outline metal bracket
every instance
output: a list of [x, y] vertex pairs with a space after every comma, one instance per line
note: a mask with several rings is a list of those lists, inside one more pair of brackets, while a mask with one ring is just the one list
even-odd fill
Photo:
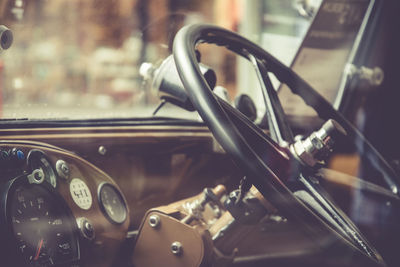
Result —
[[45, 179], [45, 175], [42, 169], [34, 169], [32, 173], [27, 176], [27, 178], [30, 184], [42, 184]]
[[365, 67], [364, 66], [358, 67], [353, 64], [347, 64], [345, 67], [344, 71], [345, 75], [349, 77], [349, 79], [357, 78], [361, 80], [367, 81], [371, 86], [377, 86], [381, 85], [384, 79], [384, 74], [383, 70], [379, 67], [374, 67], [373, 69]]

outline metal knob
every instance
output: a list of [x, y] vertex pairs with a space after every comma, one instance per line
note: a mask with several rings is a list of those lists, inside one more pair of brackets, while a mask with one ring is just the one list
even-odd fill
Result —
[[12, 45], [13, 41], [13, 36], [12, 31], [7, 28], [6, 26], [2, 25], [0, 25], [0, 51], [8, 49]]
[[58, 175], [62, 178], [66, 180], [69, 178], [70, 173], [70, 169], [68, 165], [65, 161], [61, 160], [58, 160], [56, 163], [56, 170]]
[[359, 79], [366, 81], [371, 85], [374, 86], [378, 86], [382, 84], [384, 80], [384, 73], [382, 69], [380, 67], [368, 68], [364, 66], [358, 67], [352, 64], [347, 64], [344, 71], [346, 75], [347, 75], [351, 78], [357, 77]]
[[82, 236], [83, 237], [88, 240], [93, 240], [95, 237], [95, 232], [94, 228], [92, 224], [87, 218], [81, 217], [82, 218], [78, 218], [77, 221], [78, 227]]
[[332, 151], [335, 141], [341, 136], [346, 135], [346, 132], [342, 126], [337, 122], [331, 119], [330, 119], [317, 131], [313, 132], [310, 136], [303, 140], [299, 140], [290, 146], [290, 149], [295, 156], [304, 164], [313, 167], [318, 163], [323, 162], [329, 155]]

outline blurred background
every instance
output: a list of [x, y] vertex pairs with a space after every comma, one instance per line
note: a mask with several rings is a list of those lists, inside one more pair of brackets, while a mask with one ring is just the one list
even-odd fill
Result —
[[[1, 0], [0, 5], [0, 23], [11, 29], [14, 35], [14, 43], [10, 49], [0, 53], [0, 113], [2, 118], [81, 118], [150, 116], [152, 112], [159, 102], [156, 91], [139, 75], [139, 68], [143, 62], [149, 62], [156, 66], [170, 53], [174, 35], [184, 24], [204, 22], [216, 24], [238, 32], [261, 45], [286, 64], [290, 64], [300, 44], [321, 1], [265, 0], [121, 0]], [[236, 58], [224, 50], [203, 48], [202, 50], [217, 73], [218, 82], [234, 94], [238, 88], [255, 92], [258, 82]]]

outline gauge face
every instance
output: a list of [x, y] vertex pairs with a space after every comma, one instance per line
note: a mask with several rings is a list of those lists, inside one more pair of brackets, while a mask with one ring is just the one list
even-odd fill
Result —
[[103, 212], [109, 220], [110, 219], [113, 223], [121, 224], [126, 220], [127, 214], [127, 210], [125, 202], [121, 194], [117, 188], [110, 184], [106, 183], [100, 186], [99, 195], [99, 200], [100, 206]]
[[90, 209], [90, 208], [92, 204], [92, 196], [89, 188], [84, 181], [78, 178], [75, 178], [71, 180], [70, 185], [70, 192], [73, 199], [76, 204], [77, 205], [82, 209], [86, 210]]
[[39, 150], [33, 150], [29, 152], [28, 157], [28, 163], [32, 172], [33, 170], [37, 169], [41, 169], [43, 172], [45, 176], [45, 180], [48, 182], [55, 188], [57, 184], [56, 175], [51, 164], [43, 152]]
[[18, 249], [22, 255], [24, 262], [31, 266], [49, 266], [73, 260], [77, 258], [78, 252], [77, 238], [75, 236], [71, 220], [69, 216], [60, 204], [46, 189], [39, 185], [18, 186], [11, 198], [9, 212], [9, 216], [12, 230], [17, 242]]

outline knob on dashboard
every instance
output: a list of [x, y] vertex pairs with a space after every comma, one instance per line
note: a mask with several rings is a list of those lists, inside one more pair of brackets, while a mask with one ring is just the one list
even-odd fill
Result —
[[87, 218], [81, 217], [82, 218], [78, 218], [77, 221], [78, 227], [82, 236], [83, 237], [88, 240], [93, 240], [95, 236], [95, 233], [94, 228], [92, 224]]
[[15, 162], [19, 163], [23, 163], [25, 160], [25, 155], [23, 151], [16, 148], [12, 148], [14, 149], [11, 149], [10, 154], [11, 160], [13, 160]]
[[0, 25], [0, 50], [5, 50], [9, 48], [12, 45], [13, 41], [13, 36], [12, 31], [5, 26], [4, 25]]

